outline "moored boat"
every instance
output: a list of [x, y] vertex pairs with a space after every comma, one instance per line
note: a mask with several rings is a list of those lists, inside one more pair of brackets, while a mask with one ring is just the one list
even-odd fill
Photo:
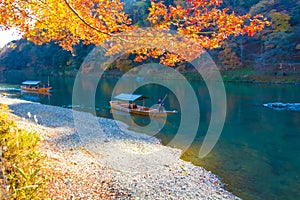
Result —
[[48, 93], [51, 88], [50, 86], [45, 84], [44, 82], [40, 81], [24, 81], [21, 86], [21, 90], [26, 91], [42, 93]]
[[[164, 110], [160, 110], [157, 108], [145, 107], [144, 104], [144, 100], [147, 98], [142, 95], [138, 94], [130, 94], [122, 93], [114, 97], [115, 100], [110, 101], [110, 105], [112, 109], [114, 109], [125, 112], [140, 115], [149, 116], [162, 117], [167, 115], [179, 113], [175, 110], [171, 111]], [[143, 105], [139, 105], [135, 104], [135, 102], [140, 100], [143, 100]]]

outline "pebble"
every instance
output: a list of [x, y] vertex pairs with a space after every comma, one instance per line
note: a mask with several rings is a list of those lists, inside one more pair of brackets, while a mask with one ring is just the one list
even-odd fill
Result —
[[[51, 193], [51, 198], [58, 199], [232, 199], [236, 200], [240, 198], [225, 190], [219, 177], [206, 170], [201, 167], [195, 166], [180, 159], [181, 152], [182, 151], [161, 145], [156, 138], [126, 130], [118, 128], [113, 120], [101, 118], [97, 118], [98, 123], [101, 124], [102, 131], [99, 132], [99, 127], [93, 127], [87, 122], [82, 124], [86, 134], [78, 133], [74, 124], [72, 110], [64, 108], [38, 104], [34, 103], [18, 103], [10, 102], [8, 98], [0, 97], [0, 103], [7, 103], [17, 116], [17, 124], [26, 128], [30, 127], [39, 131], [44, 139], [41, 146], [41, 151], [47, 155], [47, 168], [55, 177], [48, 186], [48, 191], [56, 191]], [[28, 112], [37, 116], [39, 120], [38, 125], [26, 116]], [[91, 116], [87, 113], [76, 113], [84, 119]]]

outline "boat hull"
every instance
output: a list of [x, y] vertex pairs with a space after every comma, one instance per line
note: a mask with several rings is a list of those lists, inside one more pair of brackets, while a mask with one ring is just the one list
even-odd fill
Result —
[[119, 101], [110, 101], [110, 104], [111, 108], [117, 110], [138, 115], [149, 116], [159, 117], [163, 117], [169, 115], [178, 113], [178, 112], [174, 110], [175, 111], [163, 111], [159, 112], [159, 110], [155, 108], [150, 108], [141, 106], [137, 106], [137, 108], [133, 108], [133, 109], [128, 108], [128, 104], [122, 103], [124, 104], [117, 102]]
[[52, 88], [51, 87], [43, 88], [32, 88], [21, 86], [21, 90], [33, 92], [45, 93], [50, 92], [48, 91]]

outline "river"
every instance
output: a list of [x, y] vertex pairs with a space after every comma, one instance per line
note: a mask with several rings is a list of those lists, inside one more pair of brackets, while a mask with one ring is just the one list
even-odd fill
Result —
[[[300, 199], [300, 112], [294, 111], [279, 111], [264, 107], [263, 103], [276, 102], [300, 102], [300, 87], [295, 85], [240, 84], [225, 84], [227, 99], [227, 113], [224, 127], [221, 136], [212, 152], [202, 159], [197, 156], [210, 122], [211, 103], [208, 91], [204, 83], [200, 82], [190, 82], [198, 98], [200, 113], [199, 129], [193, 143], [186, 152], [182, 155], [182, 159], [190, 161], [207, 169], [221, 177], [227, 189], [244, 199]], [[74, 78], [57, 78], [51, 77], [50, 81], [53, 88], [51, 95], [46, 95], [27, 93], [21, 93], [17, 85], [22, 81], [23, 77], [9, 77], [0, 87], [0, 92], [12, 94], [14, 97], [42, 103], [70, 108], [72, 107], [72, 96]], [[77, 109], [87, 111], [95, 110], [98, 116], [109, 118], [113, 118], [109, 105], [113, 89], [118, 80], [117, 78], [101, 79], [95, 97], [95, 109], [89, 105], [73, 105]], [[180, 104], [175, 95], [166, 88], [155, 84], [150, 84], [137, 89], [135, 93], [142, 93], [150, 98], [146, 100], [146, 105], [154, 105], [158, 98], [162, 98], [167, 94], [164, 106], [168, 109], [175, 109], [180, 111]], [[181, 119], [180, 113], [168, 117], [166, 123], [156, 137], [160, 138], [165, 146], [169, 143], [177, 132]], [[145, 126], [149, 123], [150, 119], [146, 117], [133, 116], [133, 121], [140, 126]], [[90, 85], [87, 81], [82, 87], [89, 91]], [[131, 122], [127, 122], [133, 130], [137, 129]], [[183, 148], [178, 141], [174, 146], [178, 148]], [[47, 81], [47, 77], [43, 77], [42, 80]]]

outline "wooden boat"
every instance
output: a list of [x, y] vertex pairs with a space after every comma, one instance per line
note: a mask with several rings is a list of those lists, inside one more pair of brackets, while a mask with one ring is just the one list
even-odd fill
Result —
[[[164, 110], [160, 111], [159, 110], [158, 108], [153, 108], [145, 107], [144, 104], [145, 97], [139, 94], [130, 94], [122, 93], [118, 95], [113, 98], [117, 100], [110, 101], [110, 105], [112, 109], [134, 114], [148, 116], [162, 117], [167, 115], [179, 113], [175, 110], [171, 111]], [[136, 105], [135, 102], [139, 100], [143, 100], [143, 105]]]
[[21, 86], [21, 90], [26, 91], [42, 93], [48, 93], [51, 88], [50, 86], [45, 86], [45, 83], [40, 81], [24, 81]]

